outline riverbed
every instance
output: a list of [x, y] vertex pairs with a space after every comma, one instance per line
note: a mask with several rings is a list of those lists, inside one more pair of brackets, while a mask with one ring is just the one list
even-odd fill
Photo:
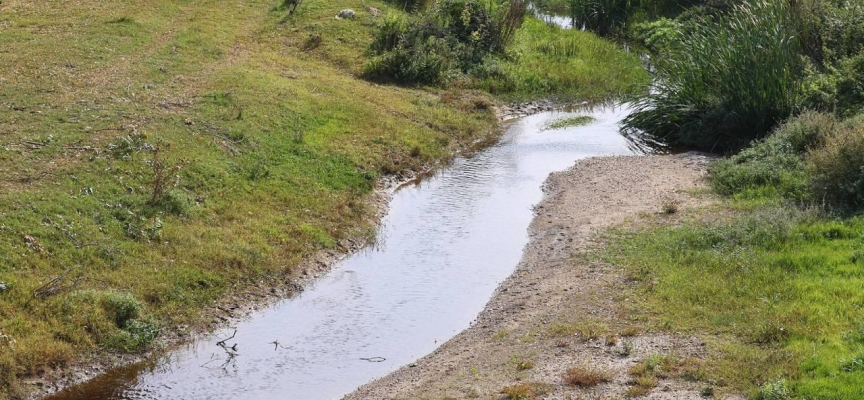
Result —
[[[338, 399], [364, 383], [389, 373], [435, 350], [439, 345], [471, 325], [496, 288], [516, 268], [528, 239], [527, 228], [534, 214], [532, 207], [542, 199], [541, 185], [550, 173], [570, 167], [577, 160], [595, 156], [635, 154], [631, 144], [619, 134], [618, 123], [628, 113], [626, 108], [544, 112], [511, 122], [499, 142], [468, 157], [458, 159], [432, 176], [399, 189], [393, 196], [388, 214], [382, 222], [376, 244], [340, 262], [330, 273], [310, 285], [300, 295], [277, 303], [234, 326], [174, 350], [156, 360], [117, 369], [51, 398], [55, 400], [88, 399]], [[553, 120], [588, 114], [596, 119], [585, 126], [548, 129]]]

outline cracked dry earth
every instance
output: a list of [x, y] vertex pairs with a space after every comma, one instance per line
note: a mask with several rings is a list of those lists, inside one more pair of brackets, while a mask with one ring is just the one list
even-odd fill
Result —
[[[530, 388], [526, 398], [561, 399], [612, 399], [625, 397], [634, 386], [631, 369], [649, 356], [668, 355], [678, 360], [699, 360], [705, 357], [703, 344], [698, 338], [662, 333], [642, 333], [636, 324], [628, 320], [621, 306], [629, 283], [620, 269], [592, 261], [585, 254], [602, 245], [599, 233], [609, 228], [634, 223], [647, 214], [660, 214], [664, 203], [675, 202], [680, 210], [693, 209], [698, 202], [688, 194], [702, 187], [708, 158], [694, 153], [665, 156], [602, 157], [583, 160], [567, 171], [550, 175], [544, 187], [545, 196], [529, 229], [531, 240], [515, 273], [501, 285], [473, 325], [424, 358], [389, 375], [361, 387], [344, 399], [487, 399], [520, 398], [503, 394], [502, 388], [522, 384]], [[649, 387], [643, 399], [700, 399], [704, 384], [690, 382], [678, 374], [657, 375], [656, 387]], [[610, 381], [589, 387], [572, 386], [564, 382], [563, 373], [574, 366], [605, 371]]]

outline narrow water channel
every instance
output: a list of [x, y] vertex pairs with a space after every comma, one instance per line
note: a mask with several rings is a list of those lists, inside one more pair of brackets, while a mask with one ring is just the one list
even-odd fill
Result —
[[[297, 297], [279, 302], [236, 326], [236, 336], [225, 344], [237, 346], [233, 359], [215, 342], [232, 334], [233, 328], [175, 350], [158, 360], [116, 370], [51, 398], [55, 400], [88, 399], [337, 399], [363, 384], [422, 357], [471, 324], [500, 282], [513, 272], [528, 241], [527, 229], [533, 215], [532, 206], [542, 200], [541, 186], [549, 173], [569, 168], [575, 160], [592, 156], [634, 154], [626, 140], [619, 133], [618, 124], [628, 110], [607, 108], [590, 112], [548, 112], [524, 118], [510, 125], [498, 143], [470, 157], [461, 158], [432, 177], [397, 191], [381, 228], [378, 245], [346, 259]], [[597, 120], [586, 126], [552, 130], [545, 127], [557, 118], [589, 114]]]

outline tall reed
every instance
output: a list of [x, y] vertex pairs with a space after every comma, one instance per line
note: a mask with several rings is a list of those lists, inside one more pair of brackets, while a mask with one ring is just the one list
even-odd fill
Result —
[[664, 59], [658, 62], [655, 82], [650, 92], [640, 95], [634, 99], [635, 110], [624, 122], [625, 131], [632, 135], [647, 134], [673, 144], [689, 146], [711, 150], [730, 150], [740, 148], [755, 138], [762, 137], [794, 111], [799, 97], [803, 65], [794, 14], [787, 0], [749, 0], [728, 13], [711, 20], [694, 22], [692, 33]]

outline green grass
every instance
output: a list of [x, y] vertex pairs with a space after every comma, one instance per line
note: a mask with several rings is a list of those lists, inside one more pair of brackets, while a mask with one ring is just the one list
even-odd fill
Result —
[[[178, 325], [205, 326], [200, 310], [227, 294], [264, 282], [283, 282], [302, 258], [322, 249], [339, 249], [345, 237], [370, 237], [375, 229], [368, 197], [381, 175], [411, 171], [451, 157], [460, 147], [496, 133], [497, 125], [488, 95], [463, 89], [415, 88], [382, 85], [360, 79], [378, 21], [364, 11], [364, 4], [397, 13], [388, 2], [306, 0], [290, 18], [275, 8], [276, 1], [223, 2], [115, 1], [37, 3], [12, 0], [0, 3], [0, 52], [4, 61], [0, 65], [0, 280], [11, 288], [0, 295], [0, 399], [22, 394], [18, 378], [65, 367], [84, 354], [139, 351], [149, 346], [160, 329]], [[635, 60], [588, 34], [551, 31], [532, 21], [520, 35], [520, 52], [529, 54], [509, 66], [524, 72], [532, 68], [573, 81], [562, 92], [589, 98], [623, 85], [615, 80], [644, 79]], [[584, 66], [578, 57], [546, 63], [529, 47], [545, 35], [561, 35], [598, 51]], [[117, 320], [114, 300], [119, 299], [136, 312]], [[356, 20], [334, 20], [343, 7], [359, 11]], [[165, 189], [164, 195], [153, 196], [156, 176]], [[610, 65], [624, 59], [625, 66]], [[320, 43], [309, 45], [320, 34]]]
[[588, 116], [576, 116], [574, 117], [567, 117], [554, 120], [544, 126], [544, 129], [550, 130], [554, 130], [587, 125], [595, 121], [595, 118]]
[[657, 329], [696, 334], [706, 339], [712, 358], [704, 365], [708, 378], [717, 380], [724, 390], [756, 393], [761, 385], [782, 378], [787, 379], [794, 398], [856, 399], [864, 395], [864, 371], [857, 362], [864, 350], [864, 312], [860, 306], [864, 300], [861, 288], [864, 283], [864, 219], [831, 220], [769, 206], [739, 208], [733, 203], [733, 207], [722, 212], [726, 217], [713, 222], [691, 222], [675, 227], [651, 228], [643, 231], [623, 233], [609, 251], [608, 259], [626, 268], [628, 275], [639, 283], [634, 294], [639, 301], [630, 306], [631, 318], [644, 320]]
[[533, 18], [528, 18], [516, 35], [509, 60], [488, 61], [480, 67], [485, 70], [477, 75], [486, 77], [477, 79], [476, 86], [504, 98], [515, 100], [540, 97], [551, 97], [563, 100], [584, 100], [599, 101], [619, 98], [623, 95], [638, 93], [649, 81], [649, 75], [636, 55], [623, 52], [617, 44], [600, 38], [591, 33], [577, 30], [567, 30], [552, 26]]

